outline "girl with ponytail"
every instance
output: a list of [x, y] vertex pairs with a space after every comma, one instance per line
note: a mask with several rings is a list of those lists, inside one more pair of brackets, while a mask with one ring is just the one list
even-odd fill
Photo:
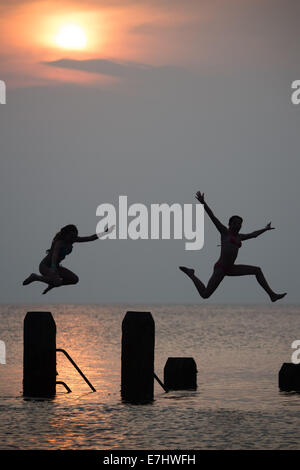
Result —
[[70, 270], [64, 267], [60, 264], [63, 259], [72, 252], [73, 246], [74, 243], [78, 243], [94, 241], [112, 232], [114, 228], [114, 226], [109, 229], [106, 228], [105, 232], [84, 237], [79, 237], [77, 226], [70, 224], [61, 228], [59, 232], [54, 237], [51, 244], [51, 247], [46, 251], [47, 255], [44, 257], [39, 266], [40, 275], [33, 273], [23, 281], [23, 285], [28, 285], [33, 282], [37, 281], [47, 284], [46, 289], [42, 292], [45, 294], [55, 287], [58, 287], [64, 285], [74, 285], [78, 283], [79, 279], [77, 275]]

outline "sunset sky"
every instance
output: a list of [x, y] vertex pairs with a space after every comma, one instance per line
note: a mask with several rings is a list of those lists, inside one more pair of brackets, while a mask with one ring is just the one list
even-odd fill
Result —
[[293, 47], [291, 40], [298, 26], [296, 13], [300, 11], [295, 1], [288, 1], [289, 8], [283, 9], [283, 2], [279, 1], [197, 0], [133, 0], [39, 1], [3, 0], [0, 7], [1, 45], [1, 77], [8, 79], [9, 86], [27, 86], [60, 83], [74, 83], [112, 84], [131, 74], [141, 74], [149, 69], [171, 66], [202, 70], [231, 67], [238, 63], [240, 67], [263, 66], [281, 63], [283, 67], [289, 60]]
[[[188, 13], [183, 3], [177, 2], [105, 1], [64, 1], [60, 2], [51, 1], [39, 2], [21, 1], [1, 3], [2, 59], [3, 74], [10, 78], [12, 85], [22, 86], [55, 82], [100, 83], [106, 82], [109, 75], [111, 83], [127, 68], [157, 67], [167, 64], [184, 64], [194, 60], [195, 46], [187, 51], [186, 40], [195, 41], [200, 22], [213, 14], [210, 7], [206, 6], [206, 12]], [[77, 28], [77, 41], [80, 34], [85, 38], [81, 45], [76, 42], [76, 30], [72, 40], [66, 36], [65, 44], [59, 40], [62, 30], [69, 27]], [[55, 67], [55, 62], [63, 59], [81, 61], [75, 72], [72, 64]], [[86, 64], [90, 60], [97, 60], [98, 64], [90, 70]], [[121, 70], [114, 73], [113, 66], [116, 61]], [[197, 55], [202, 52], [197, 47]], [[170, 10], [171, 3], [175, 6]]]
[[[97, 222], [95, 210], [102, 202], [116, 204], [119, 195], [126, 194], [130, 202], [151, 203], [166, 202], [192, 203], [197, 189], [203, 190], [216, 213], [226, 223], [231, 213], [241, 213], [245, 220], [244, 232], [260, 228], [271, 220], [277, 229], [257, 240], [249, 241], [241, 253], [241, 262], [261, 265], [274, 289], [290, 291], [289, 301], [299, 301], [297, 252], [300, 233], [299, 217], [292, 221], [294, 230], [287, 229], [298, 210], [299, 138], [299, 107], [293, 106], [290, 99], [292, 81], [299, 78], [299, 21], [300, 5], [297, 0], [135, 0], [37, 1], [2, 0], [0, 4], [0, 78], [7, 84], [7, 105], [0, 105], [2, 217], [2, 243], [6, 248], [2, 260], [2, 301], [41, 301], [41, 286], [22, 287], [21, 282], [26, 275], [35, 270], [58, 229], [67, 223], [76, 223], [82, 235], [94, 233]], [[49, 301], [154, 301], [195, 302], [200, 301], [192, 287], [178, 270], [180, 264], [193, 265], [202, 281], [207, 281], [218, 255], [218, 236], [206, 218], [204, 249], [196, 253], [184, 252], [184, 243], [179, 241], [118, 242], [98, 243], [76, 248], [64, 264], [79, 274], [80, 282], [76, 288], [65, 288], [49, 293]], [[217, 302], [268, 301], [253, 280], [227, 280], [212, 300]]]

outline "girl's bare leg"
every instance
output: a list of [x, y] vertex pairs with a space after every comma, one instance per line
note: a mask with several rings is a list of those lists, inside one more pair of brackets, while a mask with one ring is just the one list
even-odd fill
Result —
[[279, 294], [275, 293], [268, 284], [260, 267], [247, 265], [234, 265], [228, 272], [227, 270], [227, 275], [232, 276], [255, 275], [258, 282], [262, 287], [268, 294], [272, 302], [274, 302], [284, 297], [287, 293]]
[[52, 286], [53, 287], [57, 287], [62, 284], [62, 279], [60, 279], [60, 276], [58, 272], [57, 276], [46, 264], [41, 263], [39, 267], [39, 268], [41, 275], [39, 275], [35, 273], [31, 273], [30, 276], [23, 281], [23, 285], [27, 285], [31, 283], [36, 281], [40, 282], [45, 283]]
[[207, 285], [207, 287], [196, 277], [194, 273], [194, 269], [184, 267], [180, 265], [179, 269], [183, 271], [193, 282], [201, 297], [205, 299], [210, 297], [217, 288], [222, 281], [225, 275], [221, 269], [215, 269]]
[[35, 273], [31, 273], [30, 276], [23, 281], [23, 285], [27, 285], [33, 282], [37, 281], [49, 284], [52, 282], [53, 282], [53, 275], [52, 277], [48, 276], [39, 275]]
[[47, 288], [41, 294], [45, 294], [55, 287], [58, 287], [64, 285], [73, 285], [78, 283], [79, 279], [77, 275], [71, 271], [66, 268], [59, 266], [58, 269], [58, 274], [62, 280], [61, 284], [57, 285], [49, 284]]

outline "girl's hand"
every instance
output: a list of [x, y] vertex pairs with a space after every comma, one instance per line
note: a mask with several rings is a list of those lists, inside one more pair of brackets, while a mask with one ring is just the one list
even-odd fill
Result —
[[114, 231], [115, 227], [115, 225], [113, 225], [109, 228], [107, 227], [105, 231], [106, 234], [108, 234]]
[[198, 201], [203, 204], [204, 204], [205, 200], [204, 202], [204, 193], [202, 193], [199, 191], [197, 191], [196, 196], [195, 196]]
[[272, 230], [276, 228], [272, 227], [271, 226], [271, 222], [269, 222], [266, 226], [265, 228], [266, 232], [268, 230]]
[[98, 238], [100, 238], [104, 236], [109, 234], [114, 231], [115, 227], [115, 225], [111, 226], [110, 228], [106, 227], [104, 232], [98, 233], [97, 234]]

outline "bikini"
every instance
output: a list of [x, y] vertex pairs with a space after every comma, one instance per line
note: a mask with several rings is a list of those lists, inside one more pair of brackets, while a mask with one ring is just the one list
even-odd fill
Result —
[[[224, 273], [227, 274], [230, 272], [231, 267], [226, 267], [223, 263], [219, 261], [220, 262], [216, 262], [214, 266], [214, 269], [218, 268], [222, 270], [223, 270]], [[236, 237], [231, 233], [230, 234], [229, 242], [232, 243], [240, 248], [242, 246], [242, 242]]]
[[[62, 260], [69, 254], [71, 253], [73, 248], [71, 244], [70, 246], [65, 247], [61, 247], [59, 253], [59, 258], [60, 260], [58, 264], [59, 265]], [[52, 253], [48, 253], [46, 257], [41, 261], [41, 264], [44, 264], [48, 266], [48, 268], [51, 264]]]

